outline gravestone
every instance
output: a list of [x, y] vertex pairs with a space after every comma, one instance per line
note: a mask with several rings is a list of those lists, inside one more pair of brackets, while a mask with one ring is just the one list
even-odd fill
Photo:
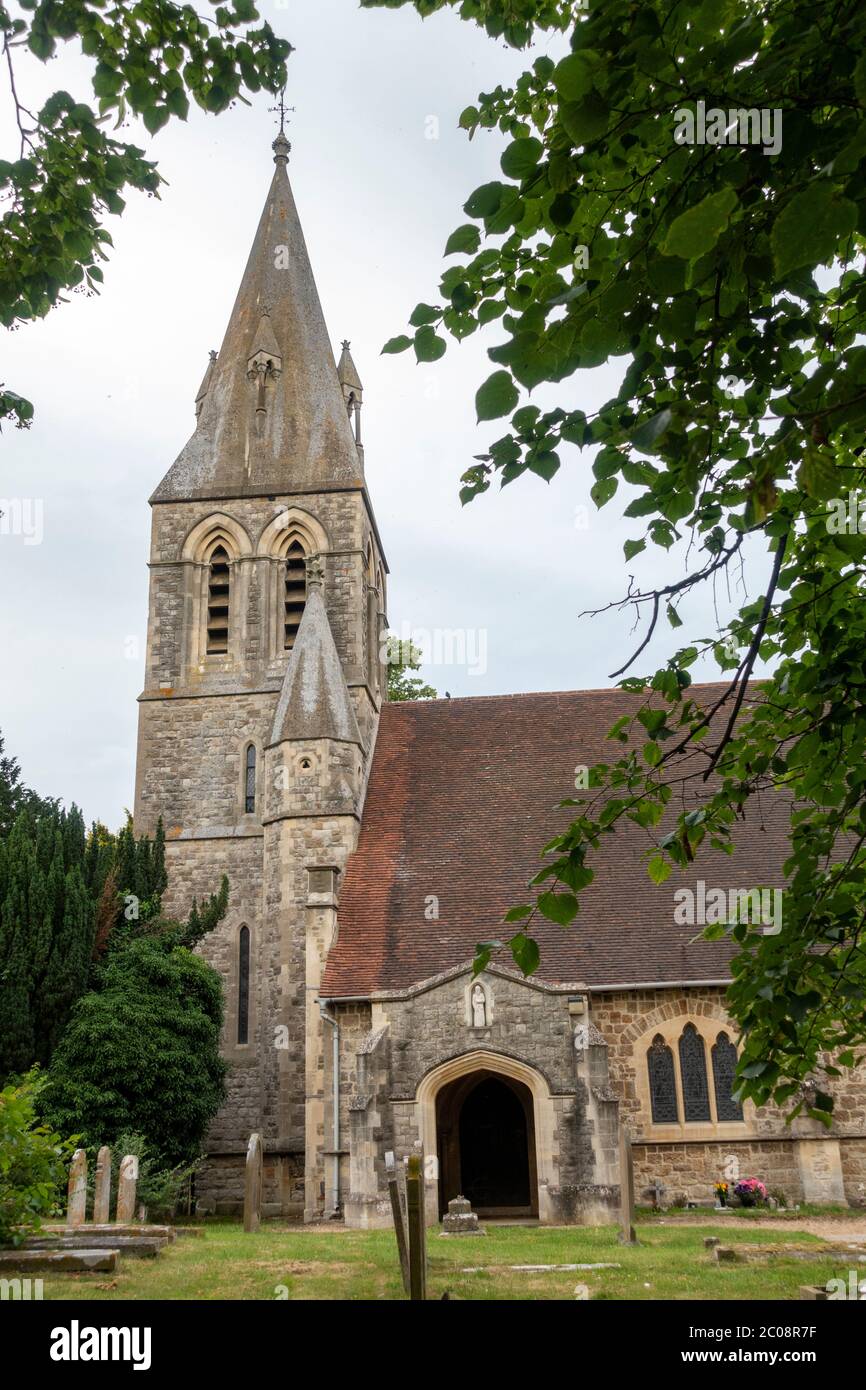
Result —
[[464, 1196], [459, 1196], [449, 1202], [448, 1211], [442, 1222], [443, 1234], [452, 1235], [475, 1235], [482, 1234], [477, 1215], [472, 1211], [470, 1202]]
[[102, 1224], [110, 1223], [111, 1168], [111, 1149], [107, 1146], [102, 1146], [97, 1153], [93, 1215], [93, 1223]]
[[621, 1124], [619, 1134], [620, 1207], [621, 1221], [620, 1242], [631, 1245], [637, 1244], [634, 1227], [634, 1178], [631, 1134], [626, 1125]]
[[666, 1201], [667, 1189], [657, 1178], [645, 1191], [643, 1195], [647, 1196], [650, 1200], [654, 1209], [661, 1211], [666, 1209]]
[[246, 1158], [244, 1202], [244, 1232], [256, 1232], [259, 1228], [261, 1216], [263, 1175], [263, 1151], [260, 1133], [256, 1132], [250, 1136]]
[[116, 1211], [116, 1222], [121, 1223], [131, 1223], [134, 1218], [136, 1206], [136, 1192], [139, 1173], [138, 1157], [134, 1155], [126, 1155], [122, 1160], [120, 1165]]
[[87, 1185], [87, 1159], [86, 1152], [82, 1149], [76, 1149], [71, 1162], [68, 1185], [67, 1226], [77, 1226], [83, 1224], [86, 1219]]

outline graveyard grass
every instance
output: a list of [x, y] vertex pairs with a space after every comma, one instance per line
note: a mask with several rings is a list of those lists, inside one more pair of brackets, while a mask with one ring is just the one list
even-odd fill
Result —
[[[796, 1259], [794, 1251], [819, 1250], [824, 1241], [797, 1231], [763, 1230], [755, 1224], [726, 1224], [637, 1225], [638, 1247], [623, 1247], [617, 1240], [618, 1228], [490, 1226], [485, 1236], [440, 1238], [437, 1227], [428, 1231], [428, 1299], [450, 1297], [468, 1300], [574, 1299], [576, 1284], [586, 1284], [591, 1299], [678, 1300], [797, 1299], [801, 1284], [825, 1284], [830, 1277], [845, 1277], [857, 1258]], [[156, 1300], [397, 1300], [404, 1299], [393, 1231], [353, 1231], [265, 1222], [257, 1233], [245, 1234], [240, 1221], [219, 1220], [206, 1223], [202, 1234], [180, 1238], [153, 1260], [122, 1259], [113, 1275], [44, 1276], [45, 1299]], [[725, 1246], [758, 1247], [767, 1253], [754, 1262], [718, 1265], [703, 1243], [705, 1235], [719, 1236]], [[618, 1269], [534, 1273], [509, 1270], [511, 1264], [617, 1263]], [[845, 1245], [844, 1226], [830, 1250]], [[463, 1272], [467, 1266], [481, 1267], [478, 1273]]]

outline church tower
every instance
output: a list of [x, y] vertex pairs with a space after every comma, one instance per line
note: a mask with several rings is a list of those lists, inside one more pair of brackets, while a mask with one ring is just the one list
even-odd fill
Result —
[[379, 648], [385, 625], [385, 562], [365, 482], [361, 428], [362, 386], [347, 343], [336, 366], [288, 176], [289, 142], [282, 131], [273, 144], [275, 171], [220, 351], [212, 354], [195, 402], [195, 431], [153, 494], [146, 676], [140, 706], [135, 822], [138, 833], [153, 833], [160, 815], [165, 822], [170, 886], [165, 909], [185, 915], [193, 899], [217, 891], [223, 872], [230, 879], [230, 911], [202, 949], [223, 977], [226, 1002], [224, 1054], [231, 1065], [227, 1101], [212, 1128], [198, 1190], [227, 1212], [242, 1202], [244, 1156], [250, 1132], [260, 1130], [265, 1146], [265, 1210], [314, 1218], [329, 1209], [322, 1070], [328, 1012], [318, 1003], [318, 984], [333, 928], [343, 866], [355, 846], [385, 683]]

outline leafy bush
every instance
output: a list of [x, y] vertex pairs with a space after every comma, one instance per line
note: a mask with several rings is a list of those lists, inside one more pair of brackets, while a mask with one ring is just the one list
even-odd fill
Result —
[[119, 1135], [112, 1150], [112, 1191], [116, 1192], [118, 1188], [120, 1163], [125, 1155], [135, 1155], [140, 1163], [136, 1198], [144, 1205], [149, 1220], [170, 1221], [177, 1213], [179, 1207], [186, 1199], [191, 1178], [199, 1165], [199, 1160], [168, 1168], [144, 1135], [128, 1132]]
[[124, 1133], [143, 1135], [163, 1169], [187, 1163], [198, 1157], [207, 1127], [223, 1100], [226, 1066], [218, 1053], [224, 1002], [220, 977], [208, 964], [178, 942], [189, 930], [168, 924], [165, 932], [130, 941], [107, 959], [99, 990], [80, 998], [52, 1062], [43, 1098], [44, 1115], [63, 1131], [78, 1130], [88, 1148], [110, 1143], [115, 1149]]
[[75, 1145], [75, 1139], [64, 1140], [46, 1126], [38, 1123], [36, 1108], [38, 1094], [44, 1083], [34, 1069], [18, 1084], [9, 1085], [0, 1092], [0, 1245], [19, 1245], [32, 1232], [39, 1229], [41, 1217], [52, 1214], [61, 1198], [66, 1179], [66, 1163]]

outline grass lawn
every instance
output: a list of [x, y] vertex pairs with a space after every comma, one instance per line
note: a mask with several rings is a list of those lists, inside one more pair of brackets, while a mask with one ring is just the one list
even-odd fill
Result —
[[[792, 1251], [820, 1249], [824, 1241], [797, 1231], [762, 1230], [753, 1224], [656, 1225], [648, 1223], [637, 1226], [639, 1247], [626, 1249], [617, 1242], [617, 1228], [491, 1226], [484, 1237], [440, 1237], [436, 1228], [428, 1233], [429, 1296], [484, 1300], [574, 1299], [576, 1284], [586, 1284], [592, 1298], [658, 1300], [794, 1299], [801, 1284], [824, 1284], [829, 1277], [845, 1277], [855, 1261], [795, 1260]], [[258, 1300], [403, 1299], [392, 1231], [350, 1231], [266, 1223], [258, 1233], [246, 1236], [239, 1221], [208, 1221], [201, 1236], [181, 1237], [155, 1260], [121, 1260], [117, 1274], [45, 1277], [46, 1299], [103, 1300]], [[707, 1234], [740, 1249], [759, 1247], [768, 1253], [752, 1263], [718, 1265], [702, 1243]], [[579, 1263], [619, 1263], [620, 1269], [528, 1273], [509, 1270], [508, 1265]], [[483, 1267], [479, 1273], [460, 1272], [467, 1266]], [[836, 1248], [846, 1243], [842, 1227]]]

